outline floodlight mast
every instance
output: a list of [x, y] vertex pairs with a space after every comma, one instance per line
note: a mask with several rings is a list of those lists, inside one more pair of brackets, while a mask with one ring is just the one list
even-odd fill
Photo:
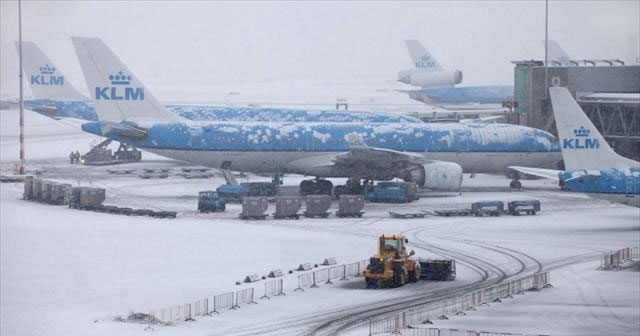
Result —
[[20, 132], [19, 136], [20, 148], [20, 161], [17, 174], [22, 175], [25, 173], [25, 159], [24, 136], [24, 121], [23, 98], [23, 78], [22, 55], [22, 40], [21, 17], [21, 0], [18, 0], [18, 8], [19, 48], [18, 46], [19, 52], [19, 120]]

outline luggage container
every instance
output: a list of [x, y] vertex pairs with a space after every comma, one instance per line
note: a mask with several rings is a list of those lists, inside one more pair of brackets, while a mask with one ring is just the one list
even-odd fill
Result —
[[42, 192], [41, 190], [43, 181], [40, 179], [35, 179], [33, 180], [32, 191], [32, 200], [39, 201], [41, 198], [41, 196], [40, 196]]
[[51, 202], [51, 191], [54, 184], [56, 184], [55, 182], [44, 180], [43, 179], [40, 185], [41, 189], [39, 197], [38, 201], [42, 202], [47, 203]]
[[80, 190], [80, 208], [96, 208], [101, 206], [104, 201], [106, 197], [106, 192], [104, 188], [95, 188], [85, 187]]
[[364, 213], [362, 210], [364, 206], [364, 197], [360, 195], [341, 195], [339, 198], [339, 208], [335, 215], [338, 217], [361, 217]]
[[272, 215], [277, 219], [282, 219], [286, 218], [299, 219], [299, 215], [298, 212], [301, 207], [302, 201], [300, 197], [276, 197], [276, 212]]
[[50, 203], [58, 205], [65, 205], [69, 203], [69, 196], [71, 185], [67, 184], [56, 183], [52, 185], [50, 197]]
[[242, 203], [242, 212], [240, 215], [240, 219], [257, 219], [264, 220], [267, 216], [266, 212], [268, 208], [268, 199], [265, 197], [244, 197]]
[[486, 214], [492, 216], [501, 216], [504, 212], [504, 202], [500, 201], [481, 201], [472, 203], [471, 213], [476, 216], [482, 216]]
[[33, 176], [27, 176], [26, 178], [25, 176], [24, 184], [23, 199], [28, 200], [32, 200], [33, 198], [33, 193], [34, 181]]
[[535, 215], [537, 211], [540, 211], [540, 200], [515, 200], [517, 201], [512, 201], [508, 203], [508, 213], [512, 215], [519, 215], [523, 214], [531, 215]]
[[306, 198], [306, 210], [302, 213], [306, 217], [318, 217], [327, 218], [331, 213], [327, 211], [331, 205], [331, 197], [327, 195], [307, 195]]

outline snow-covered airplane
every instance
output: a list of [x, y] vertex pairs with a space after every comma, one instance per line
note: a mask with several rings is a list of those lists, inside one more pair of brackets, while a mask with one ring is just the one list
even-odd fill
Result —
[[470, 86], [454, 87], [463, 81], [463, 73], [459, 70], [445, 70], [438, 62], [423, 46], [418, 40], [405, 40], [412, 61], [415, 67], [414, 69], [399, 71], [398, 76], [398, 81], [415, 86], [423, 87], [419, 90], [406, 91], [412, 99], [430, 104], [467, 104], [471, 103], [492, 104], [500, 104], [514, 94], [513, 86], [496, 85], [486, 86]]
[[397, 178], [415, 182], [421, 186], [442, 190], [456, 190], [460, 186], [463, 170], [475, 172], [503, 172], [509, 165], [526, 164], [539, 167], [555, 165], [560, 159], [559, 144], [554, 136], [547, 132], [527, 127], [504, 124], [462, 124], [382, 123], [374, 124], [313, 122], [266, 122], [190, 121], [172, 113], [160, 104], [140, 81], [99, 38], [74, 37], [73, 42], [100, 121], [84, 123], [81, 128], [87, 132], [128, 143], [142, 149], [174, 159], [212, 167], [229, 167], [233, 170], [261, 173], [298, 174], [317, 177], [301, 183], [302, 192], [330, 193], [333, 186], [325, 177], [343, 177], [352, 179], [386, 180]]
[[615, 202], [640, 207], [640, 162], [623, 157], [615, 153], [581, 108], [573, 98], [568, 90], [562, 87], [551, 87], [549, 91], [558, 132], [561, 142], [562, 155], [565, 165], [565, 171], [524, 167], [509, 167], [521, 173], [557, 180], [562, 188], [570, 191], [586, 193], [592, 197], [605, 199]]
[[[53, 118], [71, 118], [94, 121], [98, 120], [93, 102], [74, 87], [58, 68], [35, 43], [25, 41], [22, 46], [23, 50], [23, 65], [26, 76], [33, 93], [34, 99], [25, 101], [25, 107], [34, 111]], [[269, 108], [235, 107], [200, 105], [178, 105], [174, 104], [164, 106], [169, 110], [187, 119], [194, 120], [274, 121], [311, 122], [357, 122], [361, 123], [394, 122], [421, 122], [417, 119], [400, 114], [377, 112], [355, 111], [320, 110]]]

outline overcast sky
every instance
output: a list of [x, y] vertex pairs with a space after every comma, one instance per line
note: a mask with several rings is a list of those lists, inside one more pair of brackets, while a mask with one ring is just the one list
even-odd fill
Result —
[[[22, 1], [23, 39], [36, 42], [75, 85], [84, 87], [84, 81], [69, 36], [101, 37], [147, 85], [250, 82], [296, 78], [325, 80], [351, 78], [396, 79], [397, 71], [412, 66], [402, 40], [420, 39], [445, 68], [464, 70], [464, 84], [512, 84], [513, 70], [510, 60], [544, 59], [544, 1], [465, 2], [461, 1], [431, 2], [364, 2], [260, 2], [75, 1]], [[640, 25], [640, 1], [550, 1], [549, 6], [549, 37], [558, 41], [573, 59], [621, 58], [628, 62], [636, 62]], [[18, 38], [16, 1], [2, 0], [0, 4], [1, 80], [3, 96], [16, 94], [18, 85], [17, 54], [12, 42]]]

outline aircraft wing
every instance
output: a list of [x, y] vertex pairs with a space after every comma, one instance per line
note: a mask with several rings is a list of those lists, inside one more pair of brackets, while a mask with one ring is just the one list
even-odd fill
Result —
[[563, 171], [559, 170], [549, 169], [537, 168], [517, 166], [509, 166], [508, 169], [524, 174], [540, 177], [556, 181], [559, 181], [559, 174]]
[[345, 153], [339, 154], [333, 159], [333, 162], [338, 165], [352, 165], [358, 163], [372, 163], [381, 164], [385, 162], [391, 164], [400, 162], [410, 164], [421, 164], [426, 162], [422, 156], [409, 153], [386, 149], [362, 146], [352, 146], [350, 151]]
[[396, 177], [401, 174], [409, 167], [413, 167], [433, 162], [415, 154], [386, 149], [370, 147], [358, 145], [359, 146], [352, 146], [349, 151], [336, 154], [327, 154], [304, 158], [289, 163], [290, 168], [294, 171], [299, 171], [318, 176], [347, 175], [351, 174], [355, 171], [360, 173], [363, 177], [384, 179]]

